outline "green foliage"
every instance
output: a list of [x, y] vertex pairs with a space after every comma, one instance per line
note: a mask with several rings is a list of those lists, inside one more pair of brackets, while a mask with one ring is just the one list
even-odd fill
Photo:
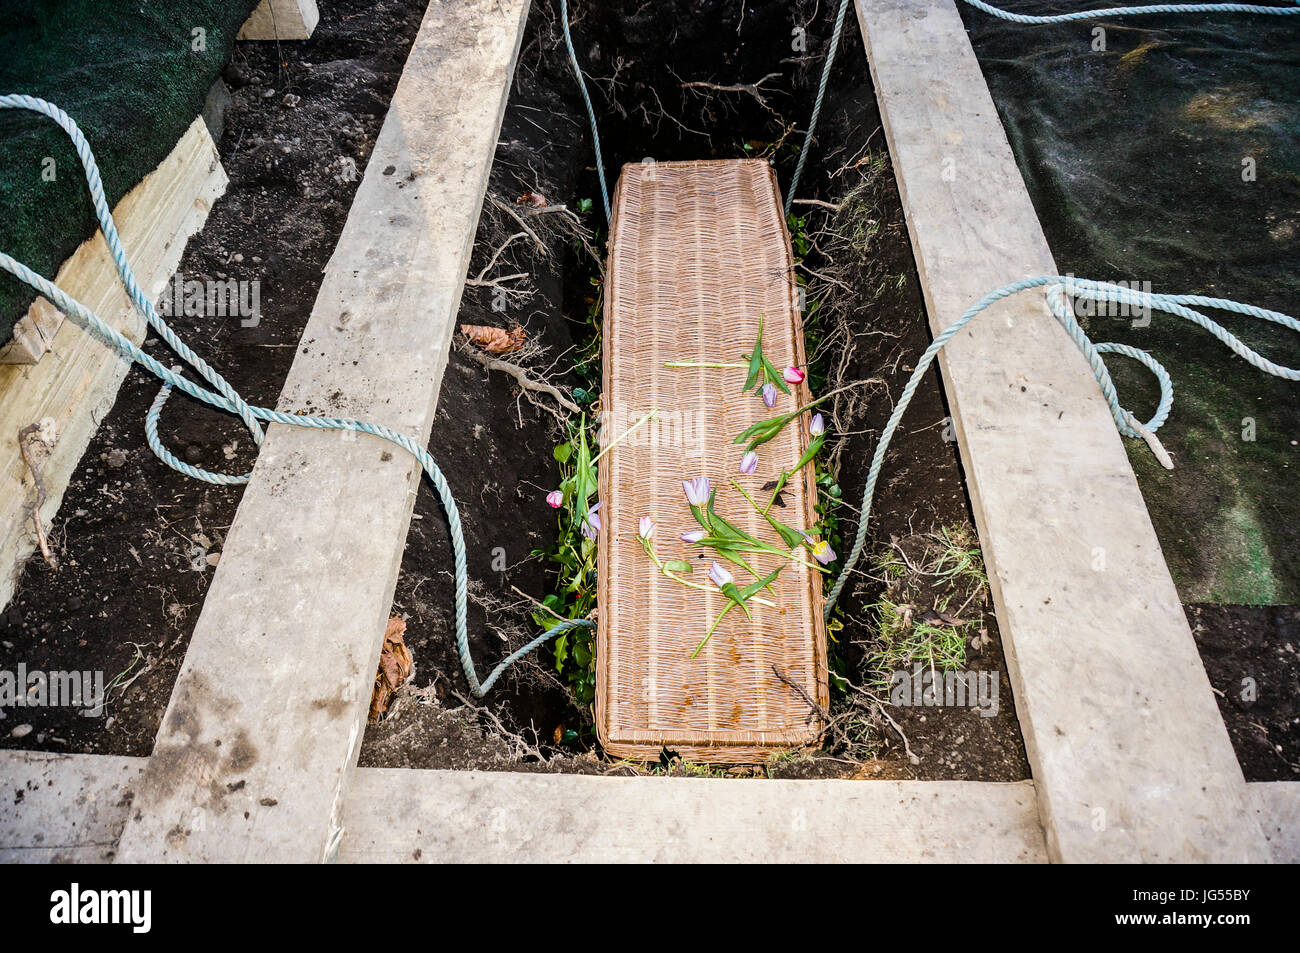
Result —
[[[560, 467], [563, 502], [557, 513], [557, 540], [548, 550], [533, 550], [533, 555], [545, 557], [558, 567], [557, 591], [547, 595], [532, 613], [533, 621], [543, 630], [553, 627], [558, 619], [587, 618], [596, 607], [596, 541], [585, 537], [581, 529], [597, 493], [597, 478], [591, 450], [595, 437], [591, 424], [584, 418], [570, 425], [568, 439], [554, 448], [553, 455]], [[595, 678], [593, 629], [578, 627], [558, 636], [553, 643], [557, 671], [566, 679], [579, 704], [589, 704], [594, 698]]]
[[[867, 663], [873, 674], [873, 684], [880, 688], [888, 685], [893, 672], [908, 669], [916, 662], [940, 670], [959, 670], [965, 667], [967, 637], [974, 623], [970, 622], [960, 626], [939, 624], [917, 617], [913, 605], [899, 603], [887, 597], [881, 599], [872, 607], [878, 621], [878, 644]], [[946, 610], [949, 600], [945, 599], [938, 606]]]
[[788, 395], [790, 391], [782, 376], [766, 357], [762, 349], [762, 341], [764, 318], [760, 316], [756, 341], [752, 352], [746, 356], [748, 361], [748, 375], [742, 390], [754, 389], [760, 391], [765, 384], [771, 383]]
[[796, 265], [800, 264], [812, 249], [812, 243], [807, 231], [807, 216], [798, 216], [790, 212], [787, 216], [787, 226], [791, 239], [791, 243]]
[[988, 601], [988, 583], [974, 531], [966, 524], [944, 527], [935, 533], [902, 541], [898, 547], [907, 547], [908, 555], [904, 556], [902, 548], [891, 548], [873, 560], [874, 573], [885, 582], [885, 591], [872, 607], [878, 626], [877, 640], [867, 664], [876, 687], [886, 687], [894, 671], [907, 670], [917, 662], [937, 670], [957, 670], [966, 667], [968, 641], [978, 633], [984, 607]]
[[[790, 474], [784, 474], [777, 487], [778, 491], [788, 477], [810, 461], [813, 465], [817, 490], [816, 510], [820, 537], [837, 553], [845, 553], [845, 542], [840, 527], [839, 509], [842, 502], [842, 490], [826, 456], [820, 453], [826, 438], [822, 436], [813, 441], [806, 456]], [[844, 629], [844, 609], [838, 601], [827, 620], [829, 681], [833, 691], [842, 695], [849, 691], [848, 668], [839, 642], [839, 633]], [[816, 355], [824, 335], [821, 318], [822, 304], [821, 300], [808, 299], [804, 301], [803, 316], [805, 347], [809, 355]], [[812, 242], [807, 230], [808, 217], [790, 213], [786, 218], [796, 264], [800, 264], [812, 249]], [[807, 368], [809, 388], [815, 393], [823, 391], [827, 382], [826, 368], [819, 362], [810, 359]], [[807, 289], [807, 278], [796, 270], [796, 279], [801, 289]], [[828, 591], [836, 579], [832, 574], [824, 578], [825, 587]]]

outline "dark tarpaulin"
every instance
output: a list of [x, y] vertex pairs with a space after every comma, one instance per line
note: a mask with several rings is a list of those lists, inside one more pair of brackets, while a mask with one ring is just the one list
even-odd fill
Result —
[[[225, 64], [240, 26], [256, 4], [256, 0], [54, 0], [38, 3], [0, 0], [0, 93], [22, 93], [48, 100], [65, 110], [81, 128], [95, 154], [110, 207], [162, 161], [202, 109], [207, 92]], [[97, 227], [81, 167], [67, 135], [48, 118], [25, 110], [1, 110], [0, 115], [0, 249], [52, 280], [61, 264]], [[10, 339], [14, 322], [24, 314], [35, 294], [7, 273], [0, 273], [0, 345]], [[44, 178], [48, 156], [54, 160], [54, 182]]]
[[[1236, 14], [1148, 15], [1045, 26], [1008, 23], [958, 2], [985, 76], [1060, 270], [1097, 280], [1149, 282], [1154, 292], [1205, 293], [1300, 316], [1300, 18]], [[1175, 457], [1175, 471], [1161, 469], [1141, 440], [1127, 443], [1163, 548], [1184, 601], [1259, 604], [1300, 602], [1300, 451], [1300, 386], [1258, 372], [1201, 329], [1178, 318], [1154, 313], [1148, 326], [1140, 317], [1092, 317], [1084, 325], [1094, 341], [1120, 341], [1149, 351], [1169, 369], [1175, 383], [1174, 413], [1158, 435]], [[1214, 312], [1209, 315], [1265, 356], [1286, 367], [1300, 366], [1300, 338], [1288, 330], [1257, 320]], [[1159, 395], [1153, 376], [1129, 360], [1112, 356], [1108, 362], [1124, 403], [1141, 419], [1149, 417]], [[1082, 0], [1063, 3], [1018, 0], [1003, 6], [1026, 15], [1087, 10]]]

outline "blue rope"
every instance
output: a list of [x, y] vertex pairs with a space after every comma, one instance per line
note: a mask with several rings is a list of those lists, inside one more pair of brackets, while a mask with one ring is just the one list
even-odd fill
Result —
[[563, 34], [571, 65], [587, 111], [593, 138], [595, 159], [607, 224], [611, 218], [611, 208], [602, 157], [602, 153], [594, 108], [588, 92], [583, 74], [578, 61], [571, 37], [568, 17], [567, 0], [561, 0], [561, 20]]
[[1035, 16], [1013, 13], [991, 5], [980, 0], [964, 0], [970, 5], [992, 15], [1008, 21], [1024, 24], [1050, 24], [1092, 19], [1154, 14], [1219, 13], [1238, 13], [1276, 15], [1300, 14], [1300, 5], [1290, 7], [1229, 3], [1160, 4], [1129, 7], [1118, 7], [1075, 12], [1064, 14]]
[[190, 477], [218, 485], [247, 484], [251, 474], [234, 475], [210, 472], [181, 461], [162, 444], [158, 434], [159, 415], [174, 388], [206, 404], [239, 416], [259, 447], [264, 437], [261, 421], [315, 429], [352, 431], [380, 437], [398, 445], [417, 459], [437, 491], [447, 517], [455, 563], [456, 640], [461, 664], [474, 696], [483, 697], [509, 665], [551, 638], [580, 626], [595, 627], [589, 619], [564, 620], [503, 661], [480, 684], [470, 653], [467, 626], [467, 558], [459, 513], [450, 488], [429, 452], [405, 435], [376, 424], [349, 419], [292, 414], [250, 405], [212, 368], [192, 351], [160, 317], [136, 281], [107, 203], [94, 155], [77, 125], [65, 112], [45, 100], [23, 95], [0, 95], [0, 109], [26, 109], [51, 118], [68, 134], [81, 161], [98, 220], [119, 275], [132, 300], [158, 335], [214, 389], [210, 390], [183, 377], [179, 368], [170, 370], [55, 285], [6, 254], [0, 252], [0, 267], [35, 289], [104, 342], [163, 381], [163, 386], [146, 415], [145, 428], [149, 446], [164, 464]]
[[[1166, 467], [1173, 466], [1154, 434], [1168, 418], [1173, 399], [1171, 379], [1163, 366], [1147, 353], [1120, 343], [1093, 344], [1076, 321], [1070, 299], [1081, 298], [1108, 305], [1119, 304], [1173, 314], [1202, 327], [1257, 369], [1286, 380], [1300, 381], [1300, 370], [1284, 367], [1262, 357], [1213, 320], [1192, 308], [1203, 307], [1233, 312], [1268, 321], [1300, 332], [1300, 321], [1284, 314], [1228, 300], [1194, 295], [1168, 295], [1137, 291], [1123, 286], [1062, 276], [1041, 276], [1014, 282], [985, 295], [938, 335], [922, 355], [880, 436], [866, 480], [857, 534], [851, 551], [825, 602], [825, 616], [829, 620], [832, 608], [859, 558], [865, 542], [875, 488], [890, 441], [919, 384], [938, 352], [971, 320], [995, 302], [1026, 289], [1046, 287], [1050, 310], [1088, 360], [1119, 431], [1126, 436], [1144, 438]], [[1150, 420], [1142, 424], [1119, 403], [1111, 378], [1100, 354], [1113, 353], [1137, 359], [1157, 376], [1161, 394], [1157, 410]]]
[[842, 0], [836, 18], [828, 50], [826, 56], [813, 109], [795, 170], [788, 190], [784, 212], [789, 215], [811, 145], [828, 84], [849, 1]]

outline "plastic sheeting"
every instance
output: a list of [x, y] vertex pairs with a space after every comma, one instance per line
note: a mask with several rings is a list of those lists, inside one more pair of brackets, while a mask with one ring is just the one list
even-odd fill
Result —
[[[202, 109], [206, 94], [227, 61], [235, 36], [257, 0], [50, 0], [34, 3], [18, 0], [0, 0], [0, 93], [25, 93], [55, 102], [77, 121], [95, 152], [109, 201], [112, 205], [161, 162]], [[94, 231], [95, 222], [80, 164], [66, 134], [50, 121], [33, 113], [7, 110], [0, 114], [0, 249], [52, 279], [61, 263]], [[8, 274], [0, 274], [0, 345], [10, 339], [13, 325], [34, 298], [34, 292]]]
[[[1059, 269], [1083, 278], [1148, 283], [1152, 290], [1221, 296], [1300, 316], [1300, 19], [1241, 15], [1154, 15], [1047, 26], [1018, 25], [958, 4]], [[1162, 470], [1141, 441], [1129, 441], [1129, 451], [1168, 562], [1185, 601], [1257, 604], [1300, 603], [1300, 449], [1300, 385], [1267, 376], [1243, 362], [1203, 331], [1175, 317], [1155, 315], [1092, 316], [1084, 324], [1094, 341], [1117, 340], [1149, 351], [1167, 367], [1176, 383], [1174, 413], [1159, 435], [1177, 463], [1174, 472]], [[1262, 322], [1215, 313], [1215, 319], [1279, 364], [1300, 367], [1300, 341], [1294, 333]], [[1130, 361], [1109, 359], [1123, 402], [1141, 418], [1148, 415], [1158, 394], [1153, 377]], [[1080, 0], [1067, 4], [1036, 1], [1005, 4], [1017, 13], [1041, 14], [1086, 9]]]

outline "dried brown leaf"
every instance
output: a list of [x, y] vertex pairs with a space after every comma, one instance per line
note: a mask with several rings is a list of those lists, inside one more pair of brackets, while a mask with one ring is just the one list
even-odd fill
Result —
[[525, 329], [520, 325], [510, 330], [489, 326], [463, 324], [459, 327], [469, 341], [488, 353], [495, 354], [504, 354], [513, 352], [522, 348], [526, 335]]
[[372, 693], [369, 715], [369, 721], [374, 724], [387, 712], [393, 695], [411, 675], [413, 664], [409, 650], [404, 642], [406, 621], [394, 615], [389, 621], [385, 632], [384, 643]]

